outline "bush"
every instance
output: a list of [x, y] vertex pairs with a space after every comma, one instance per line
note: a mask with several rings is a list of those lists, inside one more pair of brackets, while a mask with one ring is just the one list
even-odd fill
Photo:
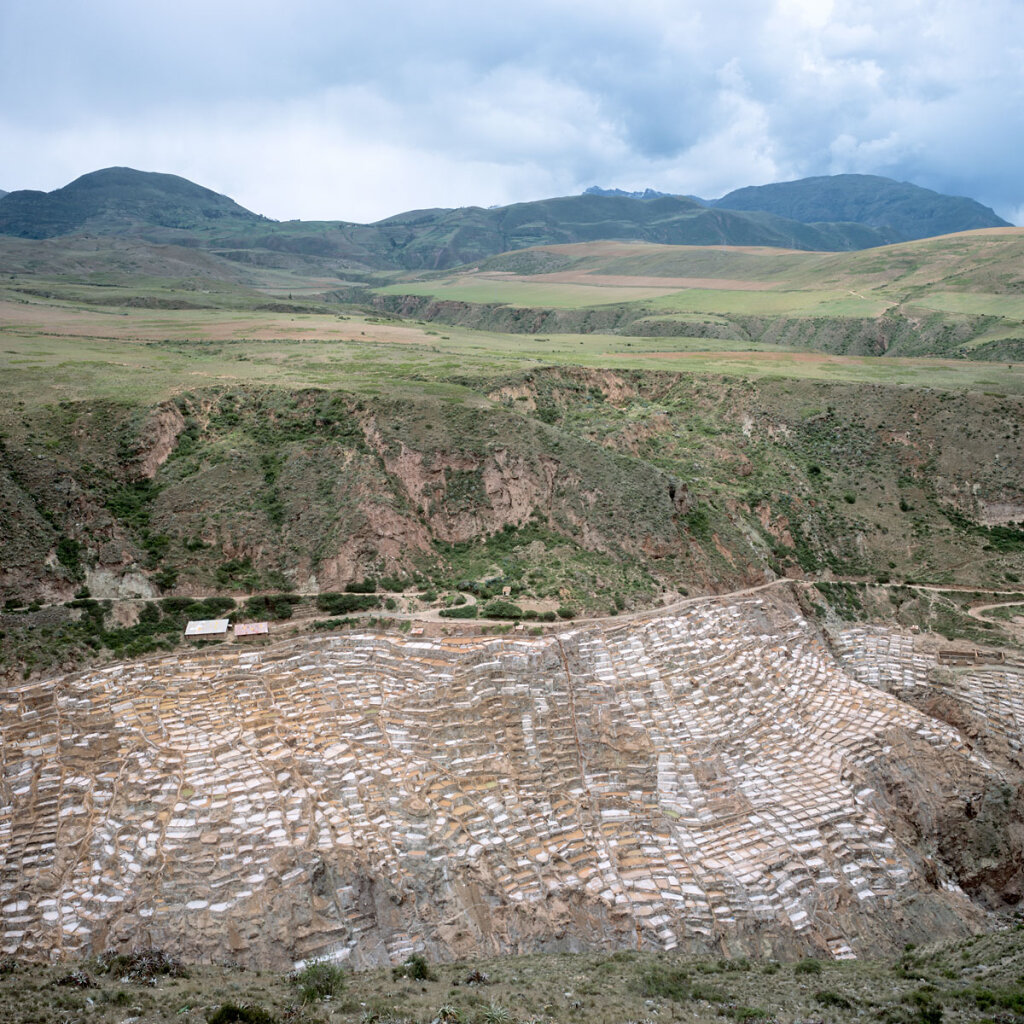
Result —
[[244, 607], [244, 611], [247, 616], [275, 620], [286, 620], [292, 617], [293, 607], [301, 602], [301, 598], [297, 595], [280, 593], [282, 594], [262, 595], [254, 596], [247, 601]]
[[224, 562], [215, 569], [214, 576], [219, 587], [254, 590], [259, 584], [259, 574], [253, 565], [250, 555], [243, 558], [235, 558]]
[[500, 598], [495, 598], [486, 603], [483, 609], [484, 616], [490, 618], [507, 619], [518, 620], [523, 618], [524, 613], [522, 608], [510, 601]]
[[515, 1017], [509, 1009], [496, 1003], [491, 1002], [483, 1012], [481, 1018], [484, 1024], [515, 1024]]
[[261, 1006], [253, 1004], [239, 1005], [230, 1002], [221, 1005], [214, 1013], [207, 1018], [208, 1024], [251, 1024], [276, 1024], [277, 1019]]
[[478, 614], [478, 609], [476, 605], [463, 605], [461, 606], [443, 609], [439, 613], [441, 617], [457, 619], [469, 619], [476, 618]]
[[645, 972], [639, 978], [637, 987], [640, 995], [646, 998], [663, 998], [678, 1001], [684, 1001], [690, 997], [690, 986], [686, 972], [678, 969], [670, 969], [656, 966]]
[[368, 577], [362, 581], [354, 581], [347, 584], [345, 588], [345, 593], [362, 594], [371, 594], [376, 592], [377, 588], [377, 580]]
[[562, 605], [557, 610], [558, 617], [568, 620], [575, 618], [578, 613], [577, 609], [571, 606]]
[[435, 980], [434, 976], [431, 971], [428, 962], [422, 954], [412, 954], [403, 964], [392, 969], [392, 976], [396, 979], [404, 977], [416, 980]]
[[794, 974], [801, 975], [820, 975], [822, 972], [822, 965], [820, 961], [814, 958], [805, 958], [796, 963], [793, 968]]
[[81, 557], [84, 548], [79, 541], [61, 535], [56, 546], [56, 554], [58, 561], [68, 569], [76, 579], [82, 574]]
[[191, 618], [215, 618], [226, 612], [233, 610], [236, 606], [235, 600], [229, 597], [211, 597], [198, 601], [191, 602], [188, 611]]
[[317, 960], [309, 963], [291, 975], [290, 980], [298, 989], [303, 1003], [311, 1002], [339, 995], [344, 991], [346, 985], [344, 971], [339, 965], [323, 960]]
[[316, 601], [318, 609], [332, 615], [341, 615], [353, 612], [364, 611], [379, 607], [381, 603], [381, 599], [375, 595], [327, 592], [317, 596]]
[[815, 993], [814, 997], [817, 1002], [823, 1006], [844, 1009], [851, 1009], [852, 1007], [850, 1000], [838, 993], [828, 990], [822, 990]]
[[112, 974], [124, 981], [153, 985], [157, 976], [164, 975], [172, 977], [188, 977], [188, 972], [177, 958], [158, 948], [143, 948], [124, 955], [114, 950], [106, 950], [98, 959], [99, 969], [104, 973]]

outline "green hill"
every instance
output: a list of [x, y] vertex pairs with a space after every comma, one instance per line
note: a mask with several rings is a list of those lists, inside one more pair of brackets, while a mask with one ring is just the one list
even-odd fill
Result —
[[116, 167], [85, 174], [63, 188], [48, 193], [24, 190], [6, 194], [0, 214], [0, 233], [29, 238], [47, 238], [81, 232], [117, 234], [141, 225], [178, 229], [192, 229], [227, 220], [254, 223], [264, 220], [226, 197], [175, 175], [136, 171], [130, 168]]
[[631, 240], [672, 245], [757, 246], [813, 251], [848, 251], [875, 247], [896, 241], [1006, 223], [973, 200], [951, 197], [870, 175], [841, 175], [739, 190], [710, 205], [680, 195], [649, 198], [594, 193], [519, 203], [492, 209], [476, 207], [413, 210], [364, 225], [341, 221], [273, 221], [246, 210], [229, 198], [174, 175], [110, 168], [87, 174], [51, 193], [24, 190], [6, 194], [0, 207], [0, 234], [38, 240], [80, 234], [123, 236], [216, 250], [239, 264], [280, 265], [286, 254], [336, 262], [332, 270], [437, 270], [483, 262], [494, 255], [535, 246], [610, 240]]
[[521, 203], [492, 210], [476, 208], [414, 212], [393, 217], [373, 225], [386, 234], [401, 265], [408, 268], [443, 268], [477, 261], [493, 254], [540, 245], [615, 239], [629, 239], [676, 245], [747, 245], [819, 250], [846, 250], [881, 244], [881, 235], [861, 227], [848, 225], [805, 225], [760, 212], [746, 213], [705, 209], [694, 201], [676, 196], [641, 201], [630, 197], [583, 195]]
[[8, 194], [0, 211], [0, 234], [41, 239], [81, 233], [136, 236], [154, 242], [170, 242], [223, 250], [240, 262], [252, 262], [247, 251], [296, 254], [341, 261], [345, 266], [369, 269], [440, 269], [480, 261], [498, 253], [539, 245], [621, 238], [676, 245], [744, 245], [832, 251], [854, 250], [884, 244], [886, 236], [865, 223], [805, 223], [764, 210], [740, 211], [710, 208], [688, 198], [667, 196], [645, 200], [624, 196], [586, 194], [521, 203], [495, 209], [474, 207], [409, 211], [368, 225], [336, 221], [271, 221], [246, 210], [230, 199], [176, 176], [137, 171], [127, 168], [110, 168], [88, 174], [53, 192], [20, 191]]
[[840, 174], [738, 189], [711, 203], [713, 208], [743, 211], [762, 211], [807, 224], [823, 222], [852, 222], [876, 229], [889, 242], [905, 241], [981, 228], [1011, 226], [989, 208], [969, 198], [945, 195], [912, 184], [874, 175]]

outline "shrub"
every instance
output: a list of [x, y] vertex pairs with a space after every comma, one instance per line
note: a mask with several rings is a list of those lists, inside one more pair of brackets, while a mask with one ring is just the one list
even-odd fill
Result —
[[115, 975], [124, 981], [153, 985], [157, 976], [188, 977], [188, 972], [177, 958], [158, 948], [142, 948], [123, 955], [112, 949], [102, 953], [98, 959], [99, 968], [102, 972]]
[[563, 605], [557, 609], [557, 616], [567, 620], [575, 618], [578, 613], [576, 609], [571, 606]]
[[246, 556], [227, 560], [216, 568], [214, 574], [218, 586], [239, 589], [255, 589], [259, 584], [259, 575], [253, 564], [250, 556]]
[[464, 1020], [463, 1012], [457, 1007], [447, 1002], [439, 1008], [434, 1018], [435, 1024], [461, 1024]]
[[814, 958], [805, 958], [796, 963], [793, 968], [794, 974], [803, 975], [820, 975], [822, 972], [822, 966], [820, 961]]
[[428, 962], [422, 954], [412, 954], [402, 965], [392, 968], [392, 976], [396, 979], [406, 977], [415, 980], [436, 980], [431, 971]]
[[343, 969], [337, 964], [324, 960], [317, 960], [309, 963], [291, 975], [289, 980], [297, 987], [302, 1001], [306, 1003], [333, 997], [342, 993], [345, 989], [345, 977]]
[[478, 614], [478, 607], [474, 604], [442, 609], [439, 613], [441, 617], [457, 619], [467, 619], [476, 618]]
[[379, 607], [381, 603], [381, 599], [375, 595], [327, 592], [318, 595], [316, 602], [318, 609], [332, 615], [339, 615], [359, 611], [364, 611]]
[[377, 588], [377, 580], [368, 577], [362, 581], [354, 581], [347, 584], [345, 588], [345, 593], [362, 594], [371, 594], [376, 592]]
[[512, 602], [499, 598], [495, 598], [486, 603], [483, 609], [484, 616], [489, 618], [510, 619], [517, 620], [523, 618], [524, 613], [522, 608]]
[[222, 1005], [207, 1018], [208, 1024], [276, 1024], [277, 1019], [261, 1006], [254, 1004], [239, 1005], [229, 1002]]
[[844, 1009], [852, 1009], [852, 1003], [845, 997], [838, 993], [828, 990], [816, 991], [814, 995], [815, 1000], [823, 1006]]
[[301, 597], [291, 594], [256, 595], [247, 601], [244, 607], [245, 614], [252, 617], [279, 620], [286, 620], [292, 617], [293, 607], [301, 602]]
[[486, 1024], [514, 1024], [515, 1018], [509, 1009], [496, 1003], [492, 1002], [483, 1012], [481, 1019]]
[[56, 546], [56, 555], [59, 561], [63, 565], [77, 578], [81, 572], [81, 558], [83, 547], [79, 541], [61, 535]]
[[656, 966], [645, 972], [639, 978], [637, 987], [640, 994], [645, 998], [664, 998], [676, 1001], [684, 1001], [690, 997], [690, 987], [686, 972], [678, 969], [669, 969]]
[[60, 977], [55, 983], [59, 986], [78, 988], [88, 988], [95, 987], [93, 981], [85, 971], [76, 969]]
[[728, 959], [720, 958], [717, 962], [719, 972], [743, 972], [750, 971], [752, 967], [751, 963], [747, 957], [740, 957], [733, 959]]
[[762, 1008], [742, 1006], [736, 1006], [728, 1009], [728, 1016], [738, 1021], [745, 1021], [762, 1020], [768, 1018], [770, 1015], [768, 1011]]

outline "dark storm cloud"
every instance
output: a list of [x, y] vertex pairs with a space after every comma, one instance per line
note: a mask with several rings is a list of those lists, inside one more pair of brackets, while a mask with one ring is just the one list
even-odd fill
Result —
[[271, 216], [370, 218], [417, 206], [495, 203], [572, 192], [593, 183], [717, 195], [740, 185], [840, 171], [876, 172], [975, 197], [1015, 220], [1020, 210], [1024, 6], [1016, 0], [986, 0], [973, 4], [910, 0], [787, 0], [606, 3], [569, 0], [482, 5], [459, 2], [230, 2], [128, 3], [121, 0], [9, 0], [0, 6], [1, 188], [54, 187], [100, 165], [123, 164], [184, 174]]

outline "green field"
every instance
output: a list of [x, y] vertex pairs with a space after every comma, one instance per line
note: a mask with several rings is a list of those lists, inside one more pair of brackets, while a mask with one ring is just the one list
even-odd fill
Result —
[[249, 383], [370, 390], [432, 387], [455, 395], [461, 390], [451, 379], [484, 378], [500, 372], [559, 365], [704, 373], [756, 378], [769, 377], [879, 383], [1024, 394], [1024, 366], [928, 358], [911, 359], [831, 356], [761, 344], [703, 338], [557, 334], [544, 338], [420, 324], [383, 323], [372, 317], [354, 315], [342, 321], [334, 314], [293, 314], [182, 310], [175, 311], [78, 309], [62, 304], [56, 307], [5, 305], [0, 330], [0, 367], [7, 395], [33, 406], [89, 398], [147, 402], [210, 384]]
[[1024, 230], [1009, 227], [849, 253], [818, 253], [781, 250], [656, 245], [632, 242], [602, 242], [547, 246], [499, 255], [466, 272], [393, 275], [372, 287], [379, 308], [430, 318], [438, 323], [523, 334], [560, 335], [587, 333], [733, 340], [740, 348], [757, 341], [780, 348], [845, 355], [967, 358], [1007, 363], [1024, 361]]
[[653, 286], [635, 285], [607, 286], [582, 283], [550, 283], [534, 279], [479, 279], [463, 276], [436, 282], [414, 282], [391, 285], [378, 290], [380, 294], [409, 294], [435, 296], [443, 300], [477, 303], [500, 303], [523, 307], [546, 306], [571, 309], [665, 297], [674, 294], [672, 286]]

